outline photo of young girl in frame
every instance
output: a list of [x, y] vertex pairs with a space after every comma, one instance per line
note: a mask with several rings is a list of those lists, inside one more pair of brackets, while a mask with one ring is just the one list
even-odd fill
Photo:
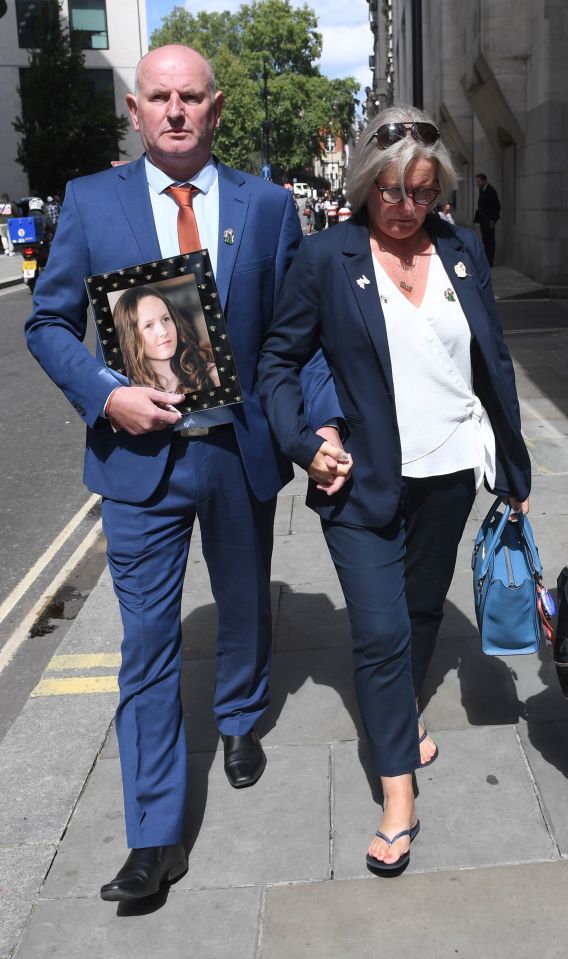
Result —
[[157, 283], [150, 286], [131, 287], [121, 294], [113, 307], [113, 319], [126, 373], [132, 384], [149, 386], [166, 391], [187, 393], [211, 390], [221, 385], [209, 340], [200, 339], [192, 322], [188, 322], [169, 297], [162, 292]]

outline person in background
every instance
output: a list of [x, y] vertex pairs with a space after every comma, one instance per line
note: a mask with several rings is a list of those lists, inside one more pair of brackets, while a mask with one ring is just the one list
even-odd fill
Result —
[[478, 173], [475, 178], [479, 189], [477, 209], [474, 218], [474, 222], [479, 224], [483, 244], [490, 268], [494, 266], [495, 249], [496, 245], [495, 236], [495, 227], [500, 217], [500, 201], [496, 190], [489, 182], [485, 173]]
[[314, 227], [317, 233], [325, 228], [326, 222], [326, 215], [323, 200], [318, 196], [314, 202]]
[[20, 215], [20, 211], [18, 206], [10, 200], [8, 194], [3, 193], [0, 203], [0, 234], [1, 246], [0, 253], [10, 256], [16, 255], [9, 234], [8, 225], [8, 221], [11, 217]]
[[303, 211], [303, 216], [306, 226], [306, 235], [312, 235], [314, 228], [314, 210], [312, 204], [312, 202], [309, 198], [305, 203]]
[[38, 220], [40, 225], [36, 227], [38, 240], [45, 240], [49, 243], [53, 237], [54, 231], [54, 225], [51, 219], [47, 213], [42, 199], [38, 196], [32, 196], [28, 202], [28, 216]]
[[[323, 532], [344, 593], [351, 625], [355, 687], [369, 748], [371, 771], [381, 782], [384, 804], [383, 820], [367, 851], [367, 867], [376, 872], [400, 871], [409, 861], [411, 843], [420, 829], [412, 783], [413, 772], [432, 765], [439, 751], [420, 720], [418, 698], [433, 653], [461, 537], [477, 491], [483, 482], [516, 510], [528, 511], [531, 470], [521, 426], [512, 362], [503, 337], [486, 258], [474, 232], [446, 222], [433, 212], [439, 195], [452, 194], [457, 174], [434, 121], [415, 107], [400, 104], [375, 115], [361, 135], [348, 171], [347, 196], [354, 212], [347, 222], [303, 242], [283, 285], [259, 361], [261, 400], [281, 450], [309, 472], [308, 504], [320, 514]], [[353, 459], [351, 476], [340, 481], [329, 471], [324, 447], [304, 419], [298, 371], [320, 345], [328, 363], [346, 423], [342, 437], [328, 430], [326, 439]]]
[[456, 223], [452, 215], [452, 204], [448, 201], [447, 201], [441, 204], [437, 210], [439, 216], [443, 219], [452, 224]]
[[46, 214], [52, 222], [53, 232], [55, 232], [60, 213], [60, 205], [53, 196], [48, 195], [46, 201], [44, 208]]
[[[269, 674], [272, 647], [270, 577], [276, 494], [294, 476], [290, 462], [277, 449], [259, 403], [256, 372], [260, 343], [271, 319], [274, 301], [302, 234], [290, 192], [264, 180], [225, 166], [211, 152], [213, 136], [221, 121], [223, 100], [207, 60], [186, 45], [171, 44], [151, 50], [136, 69], [134, 92], [126, 97], [134, 129], [140, 133], [145, 153], [139, 159], [69, 183], [48, 264], [38, 283], [26, 332], [29, 348], [87, 425], [84, 482], [101, 496], [109, 566], [124, 623], [116, 726], [122, 774], [128, 857], [114, 878], [100, 889], [106, 901], [127, 901], [149, 897], [187, 871], [187, 857], [183, 844], [187, 773], [187, 749], [181, 698], [181, 599], [192, 533], [197, 517], [217, 612], [217, 671], [213, 711], [223, 743], [225, 773], [232, 788], [252, 787], [264, 772], [267, 760], [255, 725], [269, 705]], [[105, 366], [101, 353], [93, 356], [83, 342], [87, 327], [87, 301], [84, 278], [203, 249], [208, 249], [242, 390], [242, 403], [183, 415], [176, 408], [184, 394], [131, 384]], [[306, 402], [319, 426], [341, 414], [335, 396], [323, 385], [317, 364], [306, 371]], [[329, 456], [341, 457], [342, 451], [327, 445]]]
[[329, 199], [326, 203], [327, 224], [329, 228], [337, 225], [338, 219], [339, 204], [335, 196], [331, 195]]

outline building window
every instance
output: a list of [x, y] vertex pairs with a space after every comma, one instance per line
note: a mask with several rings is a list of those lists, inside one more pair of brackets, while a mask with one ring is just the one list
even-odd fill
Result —
[[71, 31], [81, 34], [81, 45], [83, 49], [109, 49], [105, 0], [69, 0], [69, 8]]
[[93, 69], [85, 69], [85, 76], [91, 89], [91, 95], [93, 98], [106, 90], [112, 97], [112, 101], [114, 105], [114, 82], [112, 69]]
[[31, 49], [36, 46], [36, 17], [39, 5], [39, 0], [16, 0], [16, 11], [19, 48]]

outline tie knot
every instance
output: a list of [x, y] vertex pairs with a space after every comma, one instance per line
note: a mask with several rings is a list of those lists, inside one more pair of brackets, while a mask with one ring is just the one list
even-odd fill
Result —
[[172, 195], [176, 203], [181, 207], [192, 207], [193, 196], [200, 191], [198, 188], [193, 186], [170, 186], [167, 191]]

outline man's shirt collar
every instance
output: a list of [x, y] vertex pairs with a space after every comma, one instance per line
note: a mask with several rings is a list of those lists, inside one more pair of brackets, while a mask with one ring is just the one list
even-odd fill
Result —
[[145, 164], [147, 179], [150, 187], [158, 194], [163, 192], [172, 185], [182, 185], [190, 183], [198, 188], [200, 192], [206, 194], [214, 183], [217, 177], [217, 166], [214, 159], [211, 155], [206, 164], [193, 176], [189, 179], [183, 180], [174, 180], [167, 174], [151, 163], [147, 156], [145, 156]]

